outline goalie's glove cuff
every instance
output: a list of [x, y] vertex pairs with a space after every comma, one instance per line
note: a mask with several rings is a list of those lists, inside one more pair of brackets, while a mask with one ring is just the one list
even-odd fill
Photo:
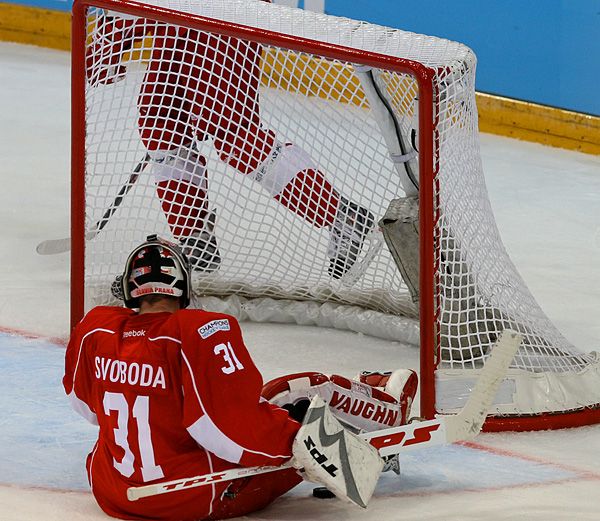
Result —
[[281, 407], [286, 410], [287, 410], [290, 417], [299, 423], [303, 423], [308, 408], [310, 404], [310, 400], [304, 399], [292, 404], [286, 404]]

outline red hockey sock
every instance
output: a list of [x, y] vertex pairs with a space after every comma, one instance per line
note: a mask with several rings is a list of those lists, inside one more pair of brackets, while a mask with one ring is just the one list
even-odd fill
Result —
[[180, 180], [171, 179], [156, 183], [157, 193], [161, 201], [161, 205], [167, 219], [171, 231], [177, 239], [190, 236], [193, 232], [201, 228], [208, 211], [208, 201], [206, 191], [201, 187], [192, 183]]
[[323, 174], [319, 171], [308, 169], [297, 174], [286, 186], [282, 192], [274, 197], [280, 203], [315, 226], [319, 227], [332, 226], [339, 201], [339, 195]]
[[235, 132], [229, 131], [221, 131], [215, 136], [214, 141], [215, 147], [221, 159], [244, 175], [254, 172], [267, 158], [275, 146], [275, 136], [273, 132], [254, 126], [248, 130], [240, 127], [235, 128]]

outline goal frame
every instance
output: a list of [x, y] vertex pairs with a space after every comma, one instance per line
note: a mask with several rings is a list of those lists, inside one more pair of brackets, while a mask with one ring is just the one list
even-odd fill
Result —
[[[439, 332], [437, 332], [437, 320], [440, 307], [436, 301], [436, 263], [437, 205], [435, 199], [439, 153], [436, 148], [435, 131], [438, 116], [435, 110], [435, 71], [419, 62], [283, 34], [267, 30], [218, 20], [127, 0], [75, 0], [72, 9], [71, 135], [71, 284], [70, 288], [71, 308], [71, 329], [81, 320], [85, 311], [85, 217], [86, 211], [85, 190], [86, 154], [86, 81], [85, 70], [88, 8], [97, 8], [116, 11], [133, 16], [148, 17], [166, 23], [174, 23], [187, 28], [214, 32], [222, 35], [241, 38], [263, 44], [273, 44], [288, 50], [315, 54], [331, 59], [342, 59], [348, 62], [410, 75], [416, 80], [419, 93], [418, 107], [419, 137], [419, 235], [431, 239], [419, 241], [420, 265], [420, 300], [419, 304], [420, 338], [420, 413], [423, 418], [432, 419], [436, 414], [436, 388], [435, 375], [438, 359]], [[486, 431], [529, 430], [570, 427], [600, 422], [600, 408], [573, 412], [512, 417], [488, 417], [484, 427]]]
[[[85, 101], [86, 78], [82, 73], [85, 69], [86, 20], [88, 7], [117, 10], [130, 15], [144, 17], [150, 16], [159, 21], [175, 23], [188, 28], [210, 31], [229, 36], [236, 36], [263, 44], [274, 44], [292, 51], [310, 52], [333, 59], [343, 56], [345, 60], [385, 69], [415, 76], [419, 91], [419, 151], [420, 199], [421, 203], [419, 232], [422, 237], [434, 235], [433, 201], [434, 155], [432, 127], [434, 123], [433, 104], [433, 85], [434, 71], [418, 62], [285, 35], [270, 31], [229, 23], [159, 7], [150, 6], [127, 0], [75, 0], [72, 11], [72, 74], [71, 78], [72, 98], [72, 132], [71, 145], [72, 149], [71, 166], [72, 175], [71, 198], [71, 243], [72, 259], [81, 259], [71, 263], [71, 328], [84, 316], [85, 201]], [[434, 385], [434, 283], [426, 283], [434, 278], [434, 250], [432, 241], [420, 241], [420, 290], [422, 297], [420, 303], [420, 322], [430, 326], [420, 328], [420, 343], [421, 347], [420, 368], [422, 389], [432, 389]], [[433, 418], [435, 413], [435, 393], [421, 392], [421, 413], [424, 417]]]

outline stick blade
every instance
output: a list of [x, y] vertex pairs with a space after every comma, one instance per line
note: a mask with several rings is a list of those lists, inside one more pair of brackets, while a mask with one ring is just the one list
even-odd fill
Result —
[[45, 240], [38, 244], [36, 248], [36, 252], [41, 255], [53, 255], [70, 251], [71, 247], [71, 238], [64, 238], [62, 239], [57, 239]]
[[473, 439], [480, 432], [498, 389], [503, 380], [510, 365], [522, 341], [522, 335], [512, 330], [506, 329], [502, 333], [493, 348], [490, 356], [481, 372], [473, 390], [463, 409], [458, 415], [446, 419], [446, 434], [448, 442]]
[[[36, 248], [36, 252], [41, 255], [52, 255], [67, 252], [71, 250], [71, 237], [66, 238], [45, 240], [38, 244]], [[98, 229], [89, 231], [85, 234], [85, 241], [90, 241], [98, 235], [99, 231]]]

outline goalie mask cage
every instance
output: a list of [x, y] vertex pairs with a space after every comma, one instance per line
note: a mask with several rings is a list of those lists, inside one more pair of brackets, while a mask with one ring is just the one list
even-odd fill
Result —
[[[456, 412], [462, 407], [500, 331], [510, 327], [525, 337], [495, 400], [485, 427], [489, 430], [522, 430], [574, 426], [600, 421], [600, 372], [597, 354], [578, 350], [563, 337], [541, 310], [506, 253], [496, 227], [487, 193], [480, 159], [474, 85], [476, 58], [470, 49], [459, 43], [252, 0], [167, 0], [145, 4], [113, 0], [76, 0], [73, 9], [72, 54], [72, 325], [93, 305], [115, 303], [109, 288], [131, 250], [153, 232], [175, 241], [156, 190], [156, 165], [169, 159], [143, 161], [147, 153], [138, 124], [146, 109], [139, 92], [154, 92], [151, 102], [176, 124], [171, 139], [157, 122], [162, 149], [176, 150], [182, 144], [181, 133], [194, 136], [194, 148], [206, 161], [208, 209], [216, 211], [215, 235], [221, 259], [219, 269], [210, 273], [193, 272], [194, 299], [207, 309], [230, 312], [241, 319], [287, 321], [344, 328], [420, 345], [421, 416]], [[417, 307], [376, 226], [366, 239], [355, 265], [338, 280], [328, 274], [331, 222], [317, 222], [307, 204], [277, 201], [256, 175], [225, 156], [217, 134], [207, 130], [202, 111], [233, 92], [247, 92], [254, 65], [258, 74], [260, 128], [270, 129], [280, 143], [291, 142], [305, 151], [336, 192], [381, 219], [392, 200], [405, 196], [400, 170], [419, 174], [420, 300]], [[381, 129], [381, 122], [357, 76], [358, 71], [371, 71], [386, 106], [393, 113], [396, 129], [418, 148], [418, 156], [396, 168]], [[203, 90], [203, 108], [186, 109], [182, 100], [194, 99], [193, 76], [207, 72], [222, 77]], [[139, 177], [116, 206], [114, 199], [138, 166]], [[85, 238], [111, 206], [114, 212], [94, 237]], [[187, 65], [204, 52], [202, 72]], [[176, 83], [168, 95], [156, 86]], [[229, 116], [238, 124], [241, 116], [234, 111]], [[195, 47], [200, 38], [206, 47]]]

